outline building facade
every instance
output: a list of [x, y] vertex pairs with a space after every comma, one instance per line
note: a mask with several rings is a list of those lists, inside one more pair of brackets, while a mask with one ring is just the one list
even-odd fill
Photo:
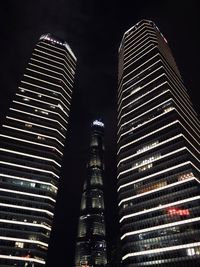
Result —
[[75, 71], [76, 59], [68, 44], [50, 34], [46, 34], [41, 36], [34, 49], [27, 67], [13, 100], [4, 124], [1, 126], [0, 141], [0, 214], [0, 265], [5, 267], [8, 266], [45, 266], [48, 246], [56, 201], [57, 189], [59, 184], [60, 172], [68, 123]]
[[182, 266], [200, 266], [200, 217], [199, 132], [199, 125], [198, 116], [195, 112], [174, 59], [171, 52], [166, 39], [152, 21], [142, 20], [124, 34], [119, 50], [118, 97], [118, 131], [117, 135], [118, 141], [118, 174], [117, 178], [122, 254], [122, 260], [123, 266], [135, 267], [140, 266]]
[[104, 125], [100, 120], [95, 120], [92, 124], [91, 129], [91, 133], [88, 162], [87, 163], [86, 178], [84, 182], [81, 204], [77, 238], [75, 260], [75, 267], [103, 267], [107, 266], [107, 255], [106, 236], [104, 206], [104, 192], [103, 188], [104, 166]]

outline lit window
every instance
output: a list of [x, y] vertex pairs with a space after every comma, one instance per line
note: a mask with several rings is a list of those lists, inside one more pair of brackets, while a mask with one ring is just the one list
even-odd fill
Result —
[[187, 172], [189, 173], [185, 173], [179, 176], [178, 177], [178, 181], [186, 180], [195, 176], [193, 174], [192, 172]]
[[15, 242], [15, 247], [22, 248], [24, 248], [24, 243], [22, 242]]
[[35, 187], [36, 183], [31, 182], [30, 185], [31, 187]]
[[26, 122], [25, 127], [30, 128], [32, 128], [32, 124], [27, 123]]
[[45, 140], [45, 137], [41, 136], [37, 136], [37, 139], [41, 140]]
[[153, 164], [151, 163], [149, 164], [148, 164], [139, 168], [138, 171], [140, 172], [144, 171], [153, 167]]
[[41, 110], [43, 111], [39, 111], [43, 114], [48, 115], [49, 113], [45, 111]]

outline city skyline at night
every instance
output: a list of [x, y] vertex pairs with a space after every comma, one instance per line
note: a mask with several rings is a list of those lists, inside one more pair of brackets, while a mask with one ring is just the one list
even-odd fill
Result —
[[[58, 266], [63, 267], [67, 265], [73, 266], [74, 262], [77, 231], [83, 183], [83, 175], [87, 159], [89, 136], [91, 121], [95, 118], [102, 118], [106, 125], [105, 130], [105, 178], [105, 217], [107, 221], [107, 246], [109, 251], [117, 243], [119, 236], [117, 197], [117, 174], [116, 161], [117, 149], [116, 145], [117, 139], [117, 82], [118, 50], [123, 34], [143, 18], [154, 21], [164, 35], [170, 46], [190, 97], [196, 111], [199, 112], [198, 88], [199, 80], [198, 70], [199, 58], [198, 35], [198, 0], [181, 1], [181, 5], [172, 1], [163, 2], [142, 0], [137, 2], [120, 0], [95, 2], [90, 0], [85, 1], [75, 0], [44, 1], [40, 2], [22, 0], [21, 2], [9, 1], [3, 2], [0, 12], [1, 28], [1, 41], [0, 45], [1, 69], [0, 85], [1, 89], [0, 108], [0, 124], [6, 124], [5, 118], [10, 107], [15, 93], [23, 75], [39, 36], [49, 32], [67, 42], [76, 56], [77, 64], [68, 128], [66, 139], [66, 143], [60, 177], [60, 186], [58, 190], [54, 219], [49, 247], [47, 266], [52, 267]], [[189, 212], [186, 210], [172, 210], [168, 211], [177, 216]]]

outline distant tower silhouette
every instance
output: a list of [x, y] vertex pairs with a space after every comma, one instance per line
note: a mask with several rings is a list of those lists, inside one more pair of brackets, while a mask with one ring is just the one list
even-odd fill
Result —
[[90, 267], [107, 266], [107, 252], [105, 236], [106, 234], [105, 228], [104, 209], [103, 183], [104, 171], [104, 125], [100, 120], [96, 120], [92, 122], [91, 131], [91, 135], [89, 151], [89, 157], [87, 165], [87, 175], [84, 184], [80, 212], [78, 231], [75, 260], [75, 266], [78, 267], [84, 266]]
[[192, 267], [200, 266], [200, 185], [199, 136], [200, 130], [198, 117], [193, 107], [176, 64], [166, 40], [153, 21], [143, 20], [125, 32], [119, 49], [118, 102], [118, 192], [122, 255], [123, 266], [130, 267], [149, 266], [158, 267]]
[[47, 252], [52, 225], [57, 192], [59, 181], [68, 123], [76, 63], [76, 59], [68, 44], [65, 41], [61, 40], [50, 34], [46, 34], [41, 36], [34, 49], [27, 67], [13, 100], [4, 124], [1, 128], [0, 141], [0, 252], [0, 266], [44, 266], [46, 262]]

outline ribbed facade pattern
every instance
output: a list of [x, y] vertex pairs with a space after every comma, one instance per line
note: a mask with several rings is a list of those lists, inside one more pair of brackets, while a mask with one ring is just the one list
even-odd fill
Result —
[[91, 267], [103, 267], [107, 266], [107, 254], [106, 241], [105, 237], [106, 235], [104, 213], [104, 197], [103, 188], [104, 166], [104, 127], [102, 122], [96, 120], [92, 124], [88, 163], [87, 164], [87, 172], [82, 195], [80, 213], [78, 229], [78, 234], [76, 247], [75, 266], [78, 267], [84, 266]]
[[194, 110], [178, 69], [168, 46], [167, 41], [153, 22], [142, 20], [124, 34], [119, 50], [118, 107], [118, 193], [123, 265], [128, 267], [151, 266], [200, 266], [200, 215], [199, 134], [200, 128], [197, 114]]
[[4, 124], [1, 126], [0, 141], [0, 243], [0, 266], [45, 266], [48, 246], [54, 213], [58, 185], [67, 129], [75, 70], [76, 59], [67, 43], [49, 34], [42, 35], [34, 49], [27, 67], [13, 100]]

